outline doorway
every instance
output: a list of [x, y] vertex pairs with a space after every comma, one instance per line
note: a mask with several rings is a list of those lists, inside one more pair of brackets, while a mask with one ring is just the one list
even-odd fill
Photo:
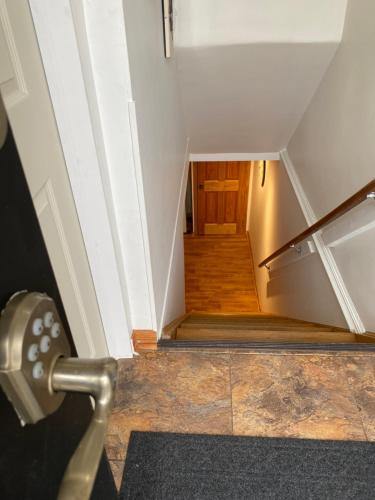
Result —
[[193, 162], [191, 166], [192, 177], [191, 188], [192, 194], [193, 230], [192, 234], [185, 234], [185, 303], [187, 312], [194, 311], [218, 313], [249, 312], [259, 312], [259, 306], [250, 241], [246, 230], [250, 168], [252, 163], [243, 161], [208, 162]]

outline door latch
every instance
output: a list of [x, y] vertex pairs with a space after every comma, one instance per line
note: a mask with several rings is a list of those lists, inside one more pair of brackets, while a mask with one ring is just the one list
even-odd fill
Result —
[[59, 493], [59, 500], [80, 500], [89, 499], [103, 450], [109, 414], [112, 408], [117, 371], [117, 362], [113, 359], [89, 360], [70, 358], [70, 346], [62, 323], [53, 300], [45, 294], [34, 292], [20, 292], [12, 297], [2, 313], [0, 321], [0, 384], [18, 415], [22, 425], [35, 423], [51, 414], [59, 408], [67, 392], [78, 392], [93, 396], [95, 400], [95, 409], [90, 423], [65, 472]]
[[51, 381], [51, 376], [54, 366], [59, 358], [70, 356], [71, 350], [62, 324], [53, 300], [44, 294], [22, 292], [12, 297], [2, 313], [0, 323], [0, 383], [6, 395], [13, 405], [23, 425], [29, 423], [35, 423], [58, 409], [63, 400], [65, 395], [54, 390]]

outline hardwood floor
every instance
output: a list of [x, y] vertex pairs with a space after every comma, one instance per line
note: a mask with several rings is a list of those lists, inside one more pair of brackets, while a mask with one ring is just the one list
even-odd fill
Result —
[[188, 236], [185, 239], [185, 299], [187, 311], [220, 312], [259, 312], [259, 307], [250, 246], [246, 236], [221, 237], [215, 236], [196, 237]]

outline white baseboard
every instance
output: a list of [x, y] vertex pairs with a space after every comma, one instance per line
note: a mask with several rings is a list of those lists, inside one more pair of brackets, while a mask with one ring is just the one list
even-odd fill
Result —
[[[320, 232], [313, 234], [313, 239], [325, 270], [329, 279], [349, 328], [352, 332], [359, 333], [365, 333], [366, 330], [363, 323], [353, 302], [334, 258], [330, 248], [324, 242]], [[297, 174], [294, 166], [290, 158], [286, 149], [280, 152], [280, 157], [284, 164], [302, 211], [309, 226], [316, 222], [317, 218], [304, 191]]]
[[270, 160], [279, 160], [280, 156], [279, 152], [267, 152], [263, 153], [219, 153], [207, 154], [191, 153], [189, 157], [190, 161], [240, 161], [247, 161]]
[[158, 327], [158, 331], [157, 333], [159, 339], [161, 335], [162, 330], [165, 325], [165, 317], [169, 292], [172, 268], [176, 244], [177, 233], [179, 221], [181, 216], [181, 212], [185, 209], [185, 197], [186, 193], [187, 183], [189, 168], [189, 149], [190, 139], [188, 136], [186, 143], [186, 148], [185, 153], [183, 170], [181, 178], [179, 193], [178, 203], [176, 213], [172, 243], [169, 259], [167, 279], [166, 284], [164, 296], [162, 312], [160, 324]]

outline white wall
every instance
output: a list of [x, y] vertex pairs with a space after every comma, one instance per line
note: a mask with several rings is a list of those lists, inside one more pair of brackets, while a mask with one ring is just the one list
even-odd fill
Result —
[[261, 188], [262, 170], [262, 162], [253, 162], [252, 173], [252, 185], [249, 225], [259, 298], [262, 311], [320, 323], [347, 327], [345, 320], [324, 268], [317, 253], [310, 251], [306, 242], [302, 248], [302, 257], [298, 256], [294, 250], [290, 250], [287, 255], [272, 262], [270, 274], [266, 268], [258, 269], [258, 264], [265, 258], [307, 227], [306, 221], [282, 161], [268, 161], [265, 186]]
[[347, 0], [282, 0], [237, 0], [230, 2], [226, 0], [175, 0], [177, 15], [177, 45], [185, 47], [195, 47], [270, 42], [338, 42], [341, 38]]
[[314, 93], [336, 50], [341, 37], [346, 4], [346, 0], [318, 1], [300, 0], [275, 1], [239, 0], [232, 2], [221, 0], [178, 0], [176, 22], [176, 53], [184, 107], [192, 153], [269, 153], [284, 149]]
[[[83, 16], [82, 23], [86, 31], [86, 49], [81, 59], [85, 71], [87, 92], [91, 103], [92, 115], [96, 133], [96, 143], [102, 166], [102, 178], [106, 189], [111, 211], [111, 217], [115, 232], [118, 256], [125, 282], [123, 285], [127, 293], [129, 305], [129, 319], [132, 329], [156, 329], [152, 280], [150, 264], [143, 189], [140, 177], [139, 166], [136, 159], [137, 139], [132, 132], [132, 123], [135, 119], [126, 40], [124, 14], [121, 0], [94, 0], [86, 1], [73, 5], [78, 16], [81, 9]], [[84, 37], [80, 36], [82, 50], [85, 42]]]
[[[179, 201], [185, 188], [184, 165], [188, 156], [186, 135], [183, 124], [174, 60], [166, 61], [163, 54], [161, 2], [125, 2], [125, 10], [122, 0], [88, 0], [51, 4], [43, 0], [32, 0], [33, 13], [38, 22], [38, 33], [43, 57], [78, 210], [84, 219], [82, 225], [88, 256], [92, 252], [97, 255], [102, 244], [112, 249], [111, 260], [102, 258], [92, 266], [93, 275], [99, 274], [102, 281], [95, 281], [97, 295], [103, 311], [111, 311], [104, 319], [105, 330], [111, 353], [117, 357], [131, 356], [130, 336], [133, 329], [161, 329], [163, 323], [184, 312], [184, 293], [181, 215], [184, 206]], [[107, 218], [105, 228], [99, 215], [104, 213]], [[92, 239], [97, 237], [101, 244], [92, 245]]]
[[[373, 57], [375, 42], [374, 20], [375, 16], [375, 3], [371, 0], [349, 0], [342, 43], [304, 116], [288, 146], [288, 152], [309, 201], [317, 217], [322, 216], [375, 177], [375, 67]], [[375, 312], [374, 305], [375, 289], [375, 266], [372, 256], [375, 242], [374, 215], [374, 202], [366, 202], [363, 206], [345, 218], [324, 233], [323, 237], [331, 250], [351, 297], [366, 328], [375, 332]]]
[[[124, 0], [124, 8], [133, 97], [135, 104], [139, 149], [145, 200], [155, 303], [156, 321], [159, 332], [162, 325], [168, 291], [168, 276], [170, 276], [169, 285], [174, 291], [171, 300], [175, 300], [179, 307], [167, 306], [176, 311], [183, 306], [184, 282], [180, 279], [184, 260], [175, 258], [174, 252], [180, 252], [183, 235], [181, 230], [175, 231], [178, 212], [180, 188], [184, 171], [187, 137], [183, 121], [183, 115], [178, 84], [175, 58], [168, 60], [164, 59], [162, 13], [160, 0]], [[170, 274], [170, 266], [174, 268]]]
[[181, 180], [179, 194], [179, 198], [177, 210], [177, 215], [175, 223], [175, 229], [173, 239], [173, 245], [170, 253], [169, 272], [167, 279], [166, 293], [160, 325], [165, 326], [180, 316], [185, 312], [185, 284], [184, 261], [184, 242], [181, 236], [186, 230], [186, 218], [185, 205], [187, 185], [187, 180], [189, 169], [189, 149], [187, 145], [185, 157], [185, 162], [184, 171]]

